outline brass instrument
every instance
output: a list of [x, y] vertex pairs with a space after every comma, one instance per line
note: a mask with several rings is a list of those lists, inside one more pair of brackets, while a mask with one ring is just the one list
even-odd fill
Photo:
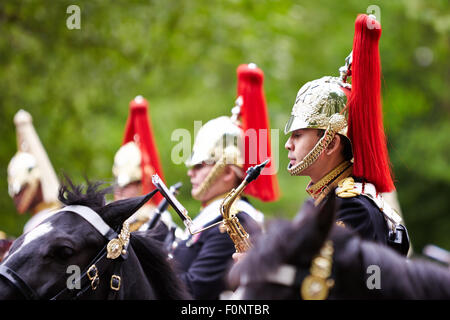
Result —
[[187, 209], [177, 200], [157, 174], [152, 175], [152, 181], [155, 186], [166, 199], [183, 221], [184, 225], [190, 233], [192, 235], [196, 234], [213, 227], [219, 224], [223, 224], [226, 228], [228, 234], [235, 245], [236, 251], [239, 253], [244, 252], [250, 248], [251, 244], [248, 233], [245, 230], [240, 223], [236, 215], [237, 213], [232, 210], [232, 206], [235, 201], [240, 195], [248, 184], [257, 178], [263, 169], [269, 161], [269, 159], [264, 162], [247, 170], [247, 175], [240, 185], [236, 189], [232, 189], [227, 195], [220, 206], [220, 212], [223, 218], [223, 220], [196, 231], [191, 231], [192, 223], [192, 219], [189, 217]]
[[244, 229], [236, 216], [237, 212], [231, 208], [233, 204], [243, 191], [247, 185], [258, 177], [262, 170], [269, 161], [268, 159], [266, 161], [254, 167], [249, 168], [247, 171], [247, 175], [240, 185], [235, 189], [233, 188], [224, 199], [220, 207], [220, 211], [223, 218], [223, 224], [226, 228], [227, 232], [234, 244], [237, 252], [240, 253], [246, 252], [252, 245], [249, 239], [249, 235]]

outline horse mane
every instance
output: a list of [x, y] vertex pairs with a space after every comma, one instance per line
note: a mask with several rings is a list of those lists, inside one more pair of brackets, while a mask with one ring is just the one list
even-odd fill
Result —
[[100, 190], [100, 187], [106, 183], [99, 181], [95, 182], [89, 181], [86, 177], [86, 185], [75, 185], [70, 178], [65, 174], [58, 192], [58, 198], [60, 202], [67, 206], [70, 205], [81, 205], [89, 207], [95, 211], [97, 211], [104, 206], [106, 202], [105, 197], [108, 194], [112, 193], [113, 187], [108, 187]]
[[160, 300], [188, 300], [192, 299], [187, 290], [184, 284], [176, 275], [171, 264], [167, 259], [167, 252], [162, 249], [162, 243], [154, 238], [156, 235], [152, 229], [147, 231], [137, 231], [132, 233], [130, 239], [130, 245], [134, 250], [145, 273], [148, 279], [152, 279], [151, 284]]

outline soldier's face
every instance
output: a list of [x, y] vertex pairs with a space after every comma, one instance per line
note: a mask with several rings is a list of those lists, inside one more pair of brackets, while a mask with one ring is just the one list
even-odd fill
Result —
[[[194, 194], [195, 195], [202, 183], [208, 175], [211, 170], [214, 166], [215, 165], [203, 163], [202, 164], [198, 164], [189, 169], [187, 174], [190, 178], [190, 181], [192, 185], [191, 193], [194, 198], [195, 198]], [[197, 200], [204, 201], [208, 201], [207, 196], [206, 194], [202, 195], [201, 199], [197, 199]], [[210, 192], [206, 192], [204, 193], [209, 193]]]
[[114, 200], [118, 200], [125, 199], [142, 195], [142, 186], [141, 181], [136, 181], [131, 183], [130, 183], [123, 187], [117, 187], [114, 191]]
[[[291, 136], [290, 136], [285, 145], [285, 147], [288, 151], [288, 157], [290, 161], [289, 163], [290, 167], [291, 167], [302, 161], [307, 154], [311, 151], [318, 141], [320, 139], [319, 134], [319, 130], [313, 129], [299, 129], [292, 132]], [[306, 169], [304, 173], [308, 175]]]
[[23, 214], [26, 212], [31, 212], [36, 205], [43, 201], [43, 197], [41, 189], [40, 183], [37, 182], [33, 183], [29, 183], [25, 185], [19, 193], [13, 196], [13, 200], [17, 210], [19, 214]]

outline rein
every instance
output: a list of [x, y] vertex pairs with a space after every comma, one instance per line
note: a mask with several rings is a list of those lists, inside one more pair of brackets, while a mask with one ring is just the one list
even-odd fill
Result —
[[[100, 251], [88, 266], [90, 266], [81, 274], [79, 281], [81, 289], [70, 289], [67, 287], [51, 298], [51, 300], [64, 299], [77, 299], [90, 290], [95, 291], [100, 283], [100, 278], [112, 263], [114, 263], [114, 269], [109, 283], [110, 291], [108, 295], [108, 299], [115, 299], [120, 288], [122, 280], [121, 275], [122, 262], [126, 260], [128, 256], [127, 252], [130, 234], [128, 221], [125, 221], [119, 234], [109, 227], [100, 216], [93, 210], [87, 206], [73, 205], [69, 205], [54, 213], [63, 212], [74, 212], [91, 224], [108, 242]], [[12, 286], [19, 290], [23, 297], [28, 300], [37, 300], [41, 298], [20, 276], [7, 266], [0, 266], [0, 276], [7, 280]]]

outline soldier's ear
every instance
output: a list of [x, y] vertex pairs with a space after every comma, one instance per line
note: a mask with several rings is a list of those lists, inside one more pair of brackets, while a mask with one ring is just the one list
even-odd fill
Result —
[[232, 166], [230, 165], [226, 165], [223, 173], [223, 177], [224, 181], [228, 182], [229, 181], [234, 181], [236, 178], [236, 174], [233, 170]]
[[338, 135], [340, 134], [335, 134], [333, 139], [327, 147], [325, 151], [326, 155], [330, 155], [338, 151], [341, 144], [341, 137]]

